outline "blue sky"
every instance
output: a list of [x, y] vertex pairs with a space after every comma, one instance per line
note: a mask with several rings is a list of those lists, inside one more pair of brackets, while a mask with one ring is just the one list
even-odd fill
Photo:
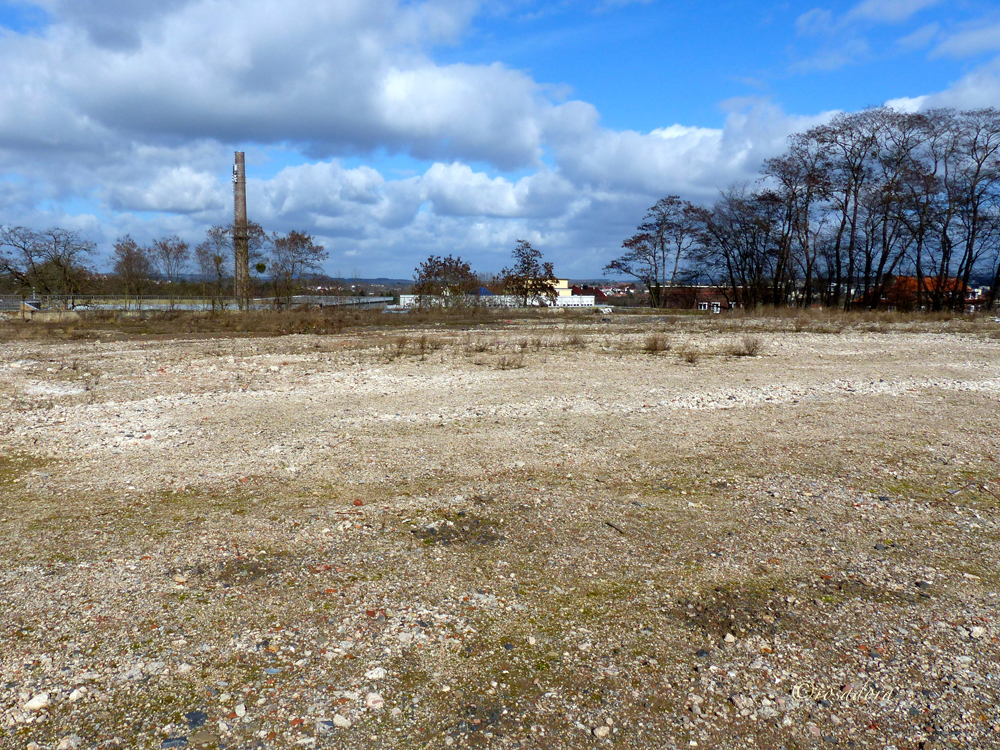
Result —
[[780, 3], [581, 0], [541, 3], [524, 0], [212, 0], [0, 0], [0, 64], [5, 72], [0, 99], [0, 223], [71, 227], [86, 232], [106, 251], [126, 231], [141, 241], [176, 233], [195, 244], [211, 224], [228, 222], [231, 205], [230, 166], [234, 149], [247, 151], [249, 213], [272, 231], [312, 231], [331, 251], [330, 269], [358, 268], [363, 275], [405, 277], [430, 253], [459, 253], [481, 271], [495, 271], [507, 262], [516, 239], [529, 239], [568, 277], [598, 276], [650, 204], [670, 193], [704, 203], [733, 181], [753, 179], [762, 160], [779, 152], [788, 134], [822, 122], [834, 113], [887, 103], [904, 108], [1000, 106], [1000, 7], [976, 0], [863, 0], [859, 2]]

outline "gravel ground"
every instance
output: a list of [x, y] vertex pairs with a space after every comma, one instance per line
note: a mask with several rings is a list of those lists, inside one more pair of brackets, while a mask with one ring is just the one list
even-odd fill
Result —
[[756, 342], [700, 322], [627, 324], [527, 321], [494, 327], [271, 338], [0, 342], [0, 748], [437, 748], [441, 747], [622, 748], [1000, 747], [998, 400], [1000, 396], [1000, 327], [989, 322], [929, 330], [778, 331], [747, 321]]

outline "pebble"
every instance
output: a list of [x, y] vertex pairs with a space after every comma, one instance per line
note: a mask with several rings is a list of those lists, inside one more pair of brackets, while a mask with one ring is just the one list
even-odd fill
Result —
[[367, 680], [377, 681], [385, 679], [387, 673], [385, 669], [381, 667], [376, 667], [367, 671], [364, 676]]
[[970, 633], [970, 637], [975, 640], [982, 639], [985, 635], [985, 628], [980, 626], [976, 626], [971, 629]]
[[369, 692], [365, 699], [365, 704], [367, 708], [375, 710], [381, 710], [384, 706], [384, 700], [380, 694], [376, 692]]
[[735, 636], [731, 633], [727, 633], [724, 639], [726, 643], [733, 643], [737, 640]]
[[202, 730], [190, 736], [188, 740], [191, 745], [196, 746], [206, 745], [218, 742], [218, 737], [214, 734], [208, 731]]
[[167, 750], [174, 748], [186, 747], [188, 743], [187, 739], [183, 737], [179, 737], [177, 738], [171, 738], [163, 740], [161, 744], [161, 750]]
[[600, 738], [604, 738], [608, 737], [611, 731], [610, 727], [606, 725], [601, 725], [593, 728], [592, 731], [595, 737]]
[[49, 695], [47, 692], [43, 692], [36, 695], [24, 705], [24, 709], [33, 712], [46, 708], [49, 704]]
[[75, 734], [61, 739], [56, 747], [56, 750], [75, 750], [81, 746], [82, 742], [81, 738]]
[[351, 727], [352, 723], [349, 719], [340, 714], [335, 714], [333, 718], [333, 722], [336, 727], [345, 729]]

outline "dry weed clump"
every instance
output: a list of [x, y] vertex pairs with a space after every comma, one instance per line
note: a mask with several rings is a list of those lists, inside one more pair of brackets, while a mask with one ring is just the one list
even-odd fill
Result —
[[664, 334], [658, 333], [652, 333], [643, 341], [642, 350], [649, 354], [658, 354], [662, 352], [670, 351], [672, 347]]
[[471, 339], [466, 344], [465, 348], [467, 353], [472, 354], [478, 354], [485, 353], [496, 347], [496, 342], [484, 339]]
[[523, 356], [519, 354], [514, 355], [502, 354], [496, 361], [496, 369], [504, 371], [509, 370], [522, 369], [526, 367], [526, 362]]
[[694, 366], [698, 364], [702, 356], [702, 353], [696, 349], [692, 348], [686, 348], [678, 352], [679, 358], [686, 363]]
[[727, 355], [737, 357], [757, 357], [762, 354], [764, 346], [763, 342], [759, 337], [751, 335], [747, 335], [742, 338], [741, 342], [731, 344], [723, 350]]

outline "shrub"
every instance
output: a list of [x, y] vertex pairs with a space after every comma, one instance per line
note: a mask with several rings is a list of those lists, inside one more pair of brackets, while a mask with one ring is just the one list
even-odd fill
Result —
[[524, 368], [526, 364], [523, 357], [519, 355], [515, 356], [503, 355], [497, 359], [497, 369], [502, 370], [507, 370], [520, 369]]
[[672, 347], [663, 334], [654, 333], [649, 335], [645, 340], [642, 348], [646, 353], [653, 354], [669, 351]]
[[734, 344], [726, 349], [726, 353], [731, 356], [742, 357], [755, 357], [760, 356], [763, 350], [763, 343], [761, 339], [755, 336], [748, 335], [744, 336], [740, 344]]

